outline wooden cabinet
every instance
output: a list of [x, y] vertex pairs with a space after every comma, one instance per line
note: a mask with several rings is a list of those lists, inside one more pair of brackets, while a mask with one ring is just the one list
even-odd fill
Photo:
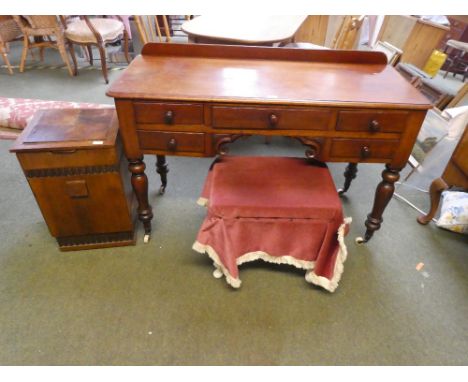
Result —
[[390, 43], [403, 51], [400, 62], [410, 63], [421, 69], [423, 68], [433, 51], [438, 48], [441, 42], [449, 31], [449, 27], [427, 21], [425, 21], [413, 16], [390, 15], [385, 17], [383, 24], [379, 33], [378, 40]]
[[127, 169], [127, 161], [123, 155], [118, 133], [118, 123], [114, 109], [64, 109], [62, 110], [45, 110], [37, 112], [23, 133], [15, 143], [11, 151], [15, 152], [52, 236], [56, 238], [60, 249], [63, 251], [135, 244], [134, 221], [135, 213], [132, 207], [133, 195]]

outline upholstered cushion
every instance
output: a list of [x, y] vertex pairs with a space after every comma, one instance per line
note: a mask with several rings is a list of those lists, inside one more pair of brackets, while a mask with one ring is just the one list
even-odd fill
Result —
[[225, 157], [218, 163], [210, 173], [208, 179], [214, 186], [208, 185], [212, 193], [208, 196], [210, 208], [213, 214], [226, 218], [241, 217], [284, 218], [310, 218], [331, 219], [341, 215], [341, 204], [333, 181], [328, 168], [310, 164], [306, 159], [298, 158], [264, 157], [260, 158], [250, 157]]
[[208, 206], [207, 215], [201, 226], [193, 247], [195, 251], [208, 254], [213, 261], [216, 269], [215, 277], [224, 275], [230, 285], [237, 288], [241, 283], [238, 266], [244, 263], [259, 259], [276, 264], [288, 264], [306, 270], [306, 281], [321, 286], [331, 292], [335, 290], [340, 279], [347, 254], [344, 238], [348, 230], [350, 219], [343, 219], [341, 205], [330, 174], [327, 168], [315, 165], [304, 159], [295, 158], [247, 157], [224, 157], [213, 166], [208, 175], [199, 203]]
[[[102, 37], [103, 41], [110, 41], [114, 40], [123, 33], [124, 25], [121, 21], [108, 18], [93, 18], [89, 20], [93, 26]], [[65, 36], [72, 41], [80, 43], [88, 43], [97, 42], [96, 38], [84, 20], [79, 19], [74, 21], [67, 25], [65, 32]]]
[[437, 222], [437, 226], [445, 229], [460, 233], [468, 234], [468, 193], [455, 191], [444, 191], [442, 194], [442, 201], [441, 214]]

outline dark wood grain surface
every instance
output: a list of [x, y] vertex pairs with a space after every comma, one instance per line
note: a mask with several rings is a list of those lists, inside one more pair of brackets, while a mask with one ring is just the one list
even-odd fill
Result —
[[[177, 56], [165, 46], [156, 45], [152, 50], [146, 49], [150, 54], [137, 57], [126, 71], [112, 85], [107, 94], [115, 98], [132, 98], [189, 101], [222, 101], [251, 102], [275, 104], [282, 103], [290, 104], [319, 105], [328, 104], [353, 106], [365, 104], [369, 107], [408, 107], [426, 109], [430, 107], [428, 101], [396, 72], [394, 68], [385, 64], [386, 60], [380, 52], [312, 51], [298, 49], [245, 47], [200, 45], [203, 49], [193, 52], [193, 56]], [[251, 54], [252, 50], [263, 53], [259, 58]], [[186, 46], [179, 51], [191, 53]], [[218, 57], [214, 56], [218, 50], [224, 53]], [[229, 58], [230, 50], [232, 55], [237, 58]], [[278, 59], [278, 49], [282, 54]]]

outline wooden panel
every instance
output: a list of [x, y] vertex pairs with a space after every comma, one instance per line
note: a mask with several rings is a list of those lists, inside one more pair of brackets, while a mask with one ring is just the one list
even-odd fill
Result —
[[378, 40], [387, 42], [393, 45], [402, 50], [403, 49], [408, 38], [412, 30], [416, 23], [417, 19], [413, 17], [409, 16], [397, 15], [388, 15], [390, 16], [385, 16], [385, 18], [379, 34]]
[[365, 131], [370, 132], [397, 133], [403, 131], [405, 128], [409, 112], [391, 111], [347, 111], [340, 111], [338, 114], [338, 119], [336, 129], [344, 131]]
[[205, 151], [205, 134], [201, 133], [166, 132], [157, 132], [137, 130], [141, 148], [144, 149], [164, 151], [171, 153], [189, 152], [202, 153]]
[[[121, 179], [119, 173], [113, 173], [80, 176], [57, 176], [28, 178], [29, 183], [47, 223], [51, 234], [56, 237], [82, 235], [97, 233], [133, 231], [132, 222], [129, 218], [129, 213], [125, 196], [121, 191]], [[69, 185], [70, 181], [79, 182], [86, 182], [87, 196], [77, 198], [69, 195]]]
[[452, 160], [454, 164], [458, 167], [465, 176], [468, 177], [468, 128], [465, 127], [465, 131], [458, 144], [452, 156]]
[[115, 143], [118, 132], [119, 125], [116, 113], [112, 107], [100, 109], [64, 109], [40, 110], [36, 112], [24, 131], [16, 141], [10, 151], [13, 152], [28, 152], [39, 151], [43, 149], [48, 150], [60, 149], [103, 148], [113, 147]]
[[330, 158], [345, 158], [350, 161], [367, 161], [371, 162], [375, 161], [379, 162], [383, 160], [389, 160], [392, 158], [398, 147], [399, 140], [382, 140], [360, 139], [339, 139], [337, 138], [332, 141], [330, 152]]
[[144, 123], [165, 124], [169, 125], [174, 124], [203, 124], [203, 104], [166, 103], [146, 102], [134, 102], [135, 119], [137, 123]]
[[252, 107], [242, 107], [214, 106], [212, 109], [212, 124], [214, 128], [231, 128], [254, 129], [276, 129], [274, 130], [291, 129], [326, 130], [330, 119], [332, 116], [332, 111], [328, 109], [285, 108], [274, 107], [270, 108]]
[[440, 43], [449, 30], [447, 27], [431, 23], [418, 20], [413, 29], [403, 48], [402, 47], [403, 53], [400, 61], [403, 62], [410, 63], [421, 69], [423, 68], [433, 51]]
[[355, 107], [361, 106], [387, 108], [417, 108], [426, 109], [430, 106], [425, 98], [399, 75], [394, 68], [386, 65], [386, 56], [381, 52], [289, 49], [211, 45], [169, 44], [147, 44], [142, 51], [148, 54], [134, 58], [128, 69], [112, 84], [107, 94], [112, 97], [141, 100], [152, 100], [199, 102], [229, 102], [284, 105], [328, 106], [327, 105]]
[[329, 15], [309, 15], [305, 21], [296, 33], [294, 37], [294, 42], [307, 42], [312, 43], [318, 45], [324, 46], [326, 38], [328, 25]]
[[346, 16], [340, 15], [330, 15], [329, 18], [328, 22], [328, 26], [326, 34], [325, 43], [324, 45], [327, 47], [332, 48], [335, 39], [345, 17]]
[[115, 148], [108, 148], [106, 149], [89, 150], [67, 149], [59, 150], [55, 149], [39, 152], [18, 152], [17, 156], [23, 170], [27, 170], [53, 168], [82, 167], [91, 166], [111, 165], [118, 162], [118, 154]]

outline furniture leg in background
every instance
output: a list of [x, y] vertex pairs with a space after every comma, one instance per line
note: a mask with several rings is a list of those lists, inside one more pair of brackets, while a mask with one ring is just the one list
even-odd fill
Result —
[[159, 192], [161, 195], [165, 193], [165, 191], [167, 184], [167, 174], [169, 171], [168, 166], [165, 155], [156, 155], [157, 160], [156, 163], [156, 171], [160, 176], [162, 185], [161, 186]]
[[352, 180], [356, 178], [358, 170], [357, 165], [359, 164], [355, 163], [349, 163], [346, 168], [345, 173], [344, 171], [345, 181], [343, 188], [338, 190], [338, 193], [341, 195], [348, 191], [349, 188], [351, 184]]
[[451, 187], [459, 187], [466, 191], [468, 188], [468, 130], [465, 126], [464, 132], [459, 141], [443, 173], [440, 178], [436, 178], [430, 185], [430, 210], [426, 215], [422, 215], [417, 218], [417, 221], [421, 224], [427, 224], [435, 215], [439, 206], [441, 193]]
[[448, 189], [450, 187], [446, 183], [442, 178], [437, 178], [431, 183], [430, 188], [430, 210], [426, 215], [422, 215], [417, 218], [417, 221], [421, 224], [425, 225], [430, 222], [435, 215], [438, 209], [442, 192]]

